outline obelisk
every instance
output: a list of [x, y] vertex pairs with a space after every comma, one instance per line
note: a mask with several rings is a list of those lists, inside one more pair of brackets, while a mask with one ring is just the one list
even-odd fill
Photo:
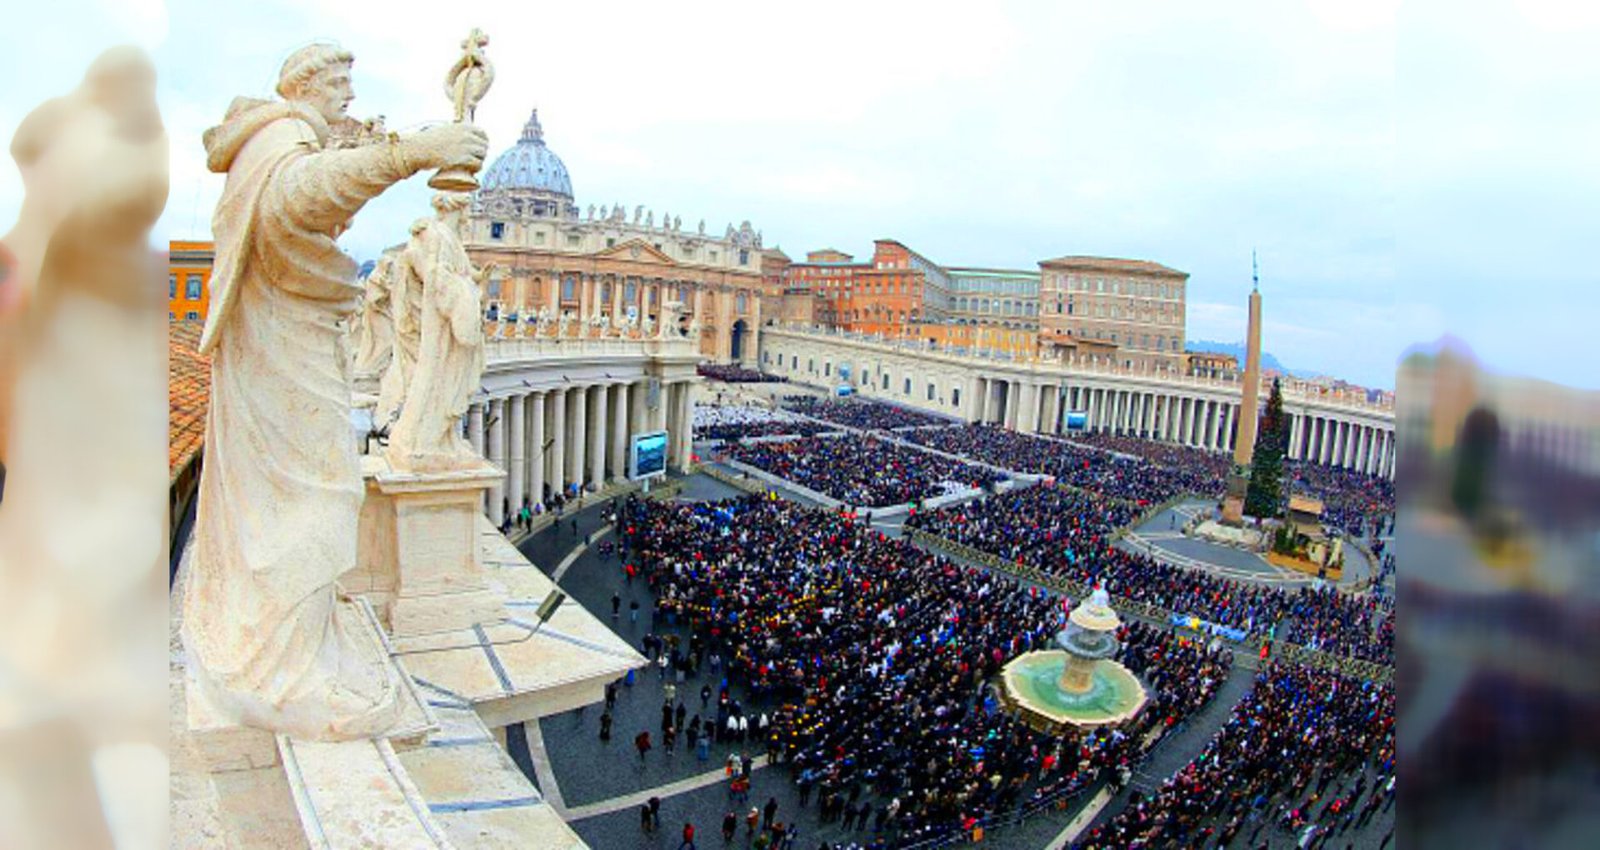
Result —
[[1225, 524], [1236, 526], [1242, 524], [1245, 498], [1250, 479], [1250, 469], [1257, 429], [1260, 382], [1261, 333], [1261, 298], [1258, 287], [1258, 276], [1253, 253], [1252, 260], [1252, 291], [1249, 297], [1248, 330], [1246, 360], [1232, 469], [1228, 477], [1222, 520]]

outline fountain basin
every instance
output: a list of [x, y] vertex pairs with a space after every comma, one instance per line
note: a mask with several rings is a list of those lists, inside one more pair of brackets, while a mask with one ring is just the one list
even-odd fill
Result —
[[1007, 707], [1020, 713], [1025, 722], [1037, 730], [1051, 734], [1061, 734], [1069, 730], [1080, 731], [1107, 725], [1120, 725], [1137, 715], [1147, 701], [1145, 689], [1136, 676], [1121, 664], [1107, 659], [1094, 662], [1090, 673], [1091, 685], [1084, 694], [1074, 694], [1063, 691], [1060, 684], [1070, 658], [1064, 650], [1036, 650], [1024, 654], [1009, 662], [1002, 671], [1002, 694]]

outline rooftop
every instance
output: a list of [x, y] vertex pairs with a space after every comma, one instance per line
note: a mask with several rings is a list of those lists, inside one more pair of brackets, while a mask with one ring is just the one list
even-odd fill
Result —
[[204, 322], [178, 320], [169, 322], [169, 477], [175, 480], [180, 473], [203, 448], [209, 396], [210, 367], [208, 358], [196, 353]]
[[1065, 256], [1039, 262], [1040, 267], [1084, 269], [1113, 272], [1129, 272], [1188, 277], [1187, 273], [1151, 261], [1085, 256]]

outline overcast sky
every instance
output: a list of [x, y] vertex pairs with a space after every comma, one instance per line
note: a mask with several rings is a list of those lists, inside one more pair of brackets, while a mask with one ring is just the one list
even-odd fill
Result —
[[[1, 61], [0, 127], [8, 136], [33, 104], [71, 88], [102, 46], [129, 40], [151, 49], [159, 68], [161, 106], [172, 144], [172, 187], [156, 238], [205, 237], [223, 178], [205, 172], [199, 137], [238, 95], [269, 97], [284, 56], [307, 42], [332, 39], [356, 54], [354, 116], [384, 115], [394, 131], [450, 117], [441, 79], [472, 25], [487, 31], [498, 78], [477, 112], [495, 155], [512, 145], [531, 108], [538, 107], [548, 144], [568, 165], [579, 205], [641, 204], [716, 232], [747, 219], [793, 258], [825, 245], [866, 257], [874, 238], [893, 237], [942, 264], [1035, 269], [1039, 260], [1071, 253], [1149, 259], [1189, 272], [1189, 339], [1242, 340], [1252, 247], [1260, 253], [1266, 349], [1293, 368], [1315, 369], [1374, 386], [1393, 387], [1394, 363], [1409, 344], [1455, 333], [1494, 368], [1599, 387], [1593, 250], [1600, 183], [1596, 50], [1600, 12], [1547, 1], [1463, 11], [1461, 4], [1377, 2], [877, 4], [862, 0], [774, 4], [732, 2], [431, 4], [287, 0], [244, 3], [64, 0], [14, 10]], [[429, 209], [422, 176], [370, 203], [341, 242], [354, 257], [368, 259]], [[0, 222], [14, 219], [22, 187], [12, 167], [0, 169]]]

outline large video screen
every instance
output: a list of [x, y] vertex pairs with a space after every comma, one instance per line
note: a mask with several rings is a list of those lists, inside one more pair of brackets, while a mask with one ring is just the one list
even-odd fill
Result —
[[664, 475], [666, 471], [667, 453], [667, 431], [657, 431], [635, 435], [631, 449], [631, 478], [637, 479]]
[[1081, 431], [1087, 428], [1088, 415], [1087, 412], [1073, 412], [1069, 411], [1066, 415], [1066, 428], [1070, 431]]

